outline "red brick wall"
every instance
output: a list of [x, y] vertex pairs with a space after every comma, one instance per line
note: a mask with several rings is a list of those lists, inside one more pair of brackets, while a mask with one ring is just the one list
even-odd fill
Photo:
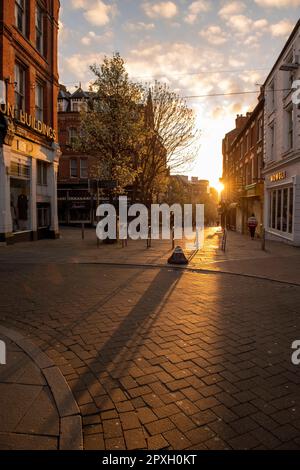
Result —
[[[58, 44], [58, 24], [60, 3], [59, 0], [42, 0], [38, 3], [44, 7], [44, 11], [45, 57], [38, 52], [35, 46], [35, 10], [36, 0], [27, 0], [29, 12], [27, 26], [27, 37], [23, 36], [18, 30], [15, 25], [15, 0], [0, 0], [1, 5], [0, 12], [0, 79], [8, 82], [7, 89], [8, 101], [14, 105], [14, 66], [16, 58], [23, 63], [27, 70], [27, 112], [33, 115], [35, 114], [35, 84], [37, 79], [41, 80], [45, 85], [44, 108], [44, 122], [54, 128], [57, 134], [58, 129], [57, 114], [57, 99], [59, 87], [58, 76], [57, 50]], [[44, 140], [46, 144], [47, 139], [36, 134], [37, 141]]]

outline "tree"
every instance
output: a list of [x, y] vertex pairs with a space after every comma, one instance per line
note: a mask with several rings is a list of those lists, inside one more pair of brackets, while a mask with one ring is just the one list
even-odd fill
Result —
[[91, 89], [95, 92], [92, 108], [82, 114], [80, 138], [77, 144], [78, 149], [94, 157], [94, 162], [93, 174], [98, 178], [116, 181], [120, 192], [135, 180], [138, 171], [135, 157], [140, 134], [144, 124], [140, 110], [140, 105], [142, 97], [142, 88], [129, 80], [128, 75], [125, 69], [124, 61], [117, 52], [112, 58], [105, 57], [102, 65], [94, 65], [90, 67], [96, 77]]
[[198, 150], [198, 134], [195, 130], [195, 116], [193, 110], [189, 109], [185, 101], [178, 95], [170, 90], [169, 86], [156, 82], [149, 90], [145, 90], [145, 126], [147, 131], [144, 135], [144, 141], [138, 156], [139, 177], [136, 183], [139, 189], [140, 197], [144, 203], [149, 205], [153, 201], [157, 188], [159, 179], [165, 177], [169, 174], [170, 169], [183, 171], [195, 160]]

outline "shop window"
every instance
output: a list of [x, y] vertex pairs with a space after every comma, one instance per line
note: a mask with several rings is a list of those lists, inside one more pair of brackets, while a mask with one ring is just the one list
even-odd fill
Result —
[[30, 230], [30, 183], [29, 179], [21, 178], [12, 178], [11, 176], [10, 180], [11, 202], [11, 207], [12, 227], [14, 233], [19, 232], [26, 231]]
[[292, 234], [293, 232], [293, 217], [294, 199], [294, 192], [293, 188], [290, 188], [289, 191], [289, 224], [288, 222], [289, 229], [289, 233]]
[[292, 234], [293, 232], [293, 214], [294, 204], [293, 197], [294, 193], [293, 188], [283, 188], [285, 189], [274, 190], [270, 192], [269, 224], [270, 228], [276, 230], [280, 232]]
[[36, 7], [35, 29], [36, 35], [36, 47], [38, 51], [42, 54], [44, 53], [44, 32], [43, 17], [44, 17], [42, 8], [37, 4]]
[[89, 178], [88, 177], [88, 160], [86, 159], [80, 159], [80, 178], [85, 179]]
[[26, 26], [27, 20], [26, 22], [27, 10], [27, 0], [15, 0], [15, 24], [19, 31], [24, 35], [26, 35], [27, 31], [26, 30]]
[[70, 176], [75, 178], [78, 177], [78, 170], [77, 159], [70, 159]]
[[48, 169], [48, 165], [46, 162], [38, 161], [37, 162], [37, 184], [41, 186], [47, 186], [48, 180], [47, 182]]
[[20, 63], [16, 63], [15, 66], [15, 105], [18, 110], [20, 110], [25, 111], [26, 105], [26, 69]]
[[36, 120], [38, 120], [42, 122], [44, 119], [44, 86], [40, 83], [36, 83], [35, 92], [35, 114]]

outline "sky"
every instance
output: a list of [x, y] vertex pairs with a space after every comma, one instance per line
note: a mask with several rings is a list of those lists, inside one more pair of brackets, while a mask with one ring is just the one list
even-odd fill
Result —
[[[109, 56], [118, 51], [124, 59], [131, 79], [145, 84], [157, 80], [167, 83], [170, 87], [187, 100], [188, 105], [195, 110], [197, 127], [201, 132], [201, 144], [195, 163], [185, 174], [211, 180], [211, 184], [216, 187], [222, 174], [222, 137], [235, 126], [235, 116], [252, 110], [257, 102], [259, 87], [264, 81], [300, 15], [300, 0], [200, 0], [196, 1], [182, 0], [165, 1], [129, 0], [61, 0], [59, 47], [60, 82], [72, 91], [81, 82], [86, 89], [93, 76], [88, 65], [101, 62], [105, 54]], [[255, 93], [227, 95], [225, 94], [245, 92]], [[202, 95], [225, 95], [221, 96], [206, 96]]]

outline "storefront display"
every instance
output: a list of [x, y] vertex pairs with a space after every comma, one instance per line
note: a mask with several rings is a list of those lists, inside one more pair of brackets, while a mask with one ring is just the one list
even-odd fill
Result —
[[15, 178], [10, 178], [11, 200], [11, 212], [13, 231], [15, 233], [27, 231], [31, 229], [30, 224], [30, 203], [29, 205], [30, 186], [29, 181]]

